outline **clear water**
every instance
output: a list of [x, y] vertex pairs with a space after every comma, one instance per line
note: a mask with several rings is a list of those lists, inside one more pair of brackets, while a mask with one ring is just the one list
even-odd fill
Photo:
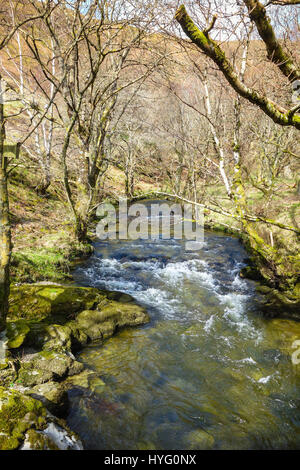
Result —
[[300, 339], [300, 324], [294, 321], [263, 318], [260, 312], [260, 300], [253, 282], [240, 279], [239, 272], [247, 255], [236, 238], [206, 232], [204, 249], [191, 253], [185, 252], [184, 242], [172, 240], [147, 240], [98, 242], [95, 246], [95, 254], [75, 271], [74, 276], [77, 284], [130, 293], [140, 304], [146, 306], [151, 317], [151, 323], [143, 327], [124, 330], [102, 344], [93, 342], [77, 358], [106, 383], [90, 392], [70, 393], [71, 407], [68, 423], [82, 438], [86, 449], [159, 449], [300, 449], [300, 367], [292, 364], [291, 357], [293, 340]]

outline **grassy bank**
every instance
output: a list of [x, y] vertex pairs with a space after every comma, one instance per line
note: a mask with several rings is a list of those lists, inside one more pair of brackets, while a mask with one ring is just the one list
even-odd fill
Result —
[[[36, 189], [40, 178], [38, 172], [34, 175], [26, 170], [16, 168], [12, 174], [9, 186], [13, 247], [11, 273], [12, 283], [17, 283], [47, 281], [57, 282], [71, 279], [70, 271], [75, 260], [84, 258], [93, 252], [92, 242], [78, 243], [72, 234], [72, 221], [69, 207], [65, 200], [64, 191], [61, 182], [53, 182], [50, 186], [46, 196], [39, 195]], [[113, 167], [108, 172], [103, 192], [105, 200], [118, 201], [118, 197], [124, 194], [125, 188], [124, 173]], [[136, 186], [137, 195], [153, 190], [153, 186], [149, 180], [141, 179]], [[90, 241], [94, 235], [92, 231], [87, 234]]]
[[11, 273], [13, 282], [62, 281], [70, 278], [70, 270], [72, 263], [76, 258], [89, 255], [92, 251], [92, 246], [88, 243], [79, 243], [73, 238], [69, 211], [66, 204], [60, 194], [58, 185], [50, 188], [47, 196], [39, 196], [35, 188], [36, 182], [28, 173], [15, 171], [9, 185], [13, 248]]

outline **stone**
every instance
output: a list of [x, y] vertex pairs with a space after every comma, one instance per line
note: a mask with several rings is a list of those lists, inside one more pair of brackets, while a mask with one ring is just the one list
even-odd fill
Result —
[[136, 304], [131, 296], [117, 292], [103, 291], [93, 288], [86, 288], [70, 286], [35, 284], [26, 284], [11, 289], [10, 306], [8, 318], [10, 333], [10, 346], [16, 348], [23, 346], [31, 346], [49, 351], [70, 352], [78, 350], [84, 346], [91, 340], [104, 339], [110, 337], [120, 328], [127, 326], [136, 326], [148, 322], [149, 318], [144, 308]]
[[60, 417], [66, 416], [68, 409], [69, 405], [68, 394], [63, 384], [59, 384], [55, 382], [47, 382], [47, 383], [36, 386], [30, 390], [29, 394], [34, 398], [41, 401], [50, 412], [54, 415]]
[[87, 310], [80, 313], [76, 318], [76, 322], [79, 326], [79, 329], [83, 329], [87, 335], [91, 340], [107, 338], [111, 336], [120, 328], [127, 326], [136, 326], [148, 322], [149, 318], [145, 310], [141, 307], [132, 303], [122, 303], [114, 301], [111, 301], [109, 305], [105, 307], [100, 311], [91, 311]]
[[66, 386], [69, 390], [73, 387], [78, 387], [86, 389], [90, 392], [94, 393], [94, 391], [98, 393], [105, 389], [105, 384], [101, 378], [97, 376], [97, 374], [91, 370], [86, 369], [79, 374], [75, 376], [68, 378], [65, 383]]
[[0, 386], [0, 450], [12, 450], [18, 448], [19, 446], [25, 438], [25, 434], [29, 429], [34, 428], [38, 429], [47, 424], [46, 417], [46, 411], [41, 402], [27, 396], [23, 395], [19, 392], [12, 390], [7, 390]]
[[17, 449], [26, 450], [44, 450], [48, 449], [77, 450], [83, 449], [82, 443], [76, 435], [68, 429], [66, 425], [62, 421], [55, 418], [48, 413], [42, 402], [17, 390], [7, 389], [0, 387], [0, 450], [13, 450]]
[[38, 321], [44, 320], [50, 317], [61, 316], [67, 318], [85, 309], [93, 309], [106, 298], [104, 294], [94, 288], [88, 288], [69, 286], [34, 284], [22, 284], [24, 285], [11, 287], [8, 320], [15, 320], [24, 319]]
[[54, 375], [53, 372], [35, 368], [31, 367], [32, 366], [27, 367], [23, 365], [19, 372], [17, 380], [17, 383], [20, 384], [25, 387], [33, 387], [33, 386], [45, 383], [54, 379]]
[[18, 348], [23, 344], [30, 330], [29, 326], [23, 321], [17, 321], [15, 322], [9, 322], [7, 323], [6, 334], [8, 339], [7, 346], [9, 349], [13, 349]]
[[201, 429], [197, 429], [189, 433], [186, 438], [189, 447], [188, 448], [192, 450], [210, 450], [213, 448], [214, 444], [214, 438], [212, 435], [205, 431]]

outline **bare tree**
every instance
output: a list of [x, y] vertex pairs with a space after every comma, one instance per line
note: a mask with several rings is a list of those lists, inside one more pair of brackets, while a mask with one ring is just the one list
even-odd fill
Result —
[[[12, 246], [11, 239], [11, 231], [9, 211], [8, 180], [10, 160], [7, 155], [5, 139], [6, 139], [6, 129], [8, 121], [15, 116], [13, 113], [7, 113], [6, 108], [7, 102], [6, 98], [7, 84], [2, 72], [0, 70], [0, 331], [5, 329], [6, 319], [8, 308], [8, 302], [10, 287], [10, 263]], [[2, 18], [6, 18], [5, 24], [1, 24], [0, 49], [0, 53], [12, 40], [21, 27], [28, 26], [30, 23], [42, 18], [51, 11], [51, 8], [57, 7], [47, 0], [41, 7], [40, 11], [36, 14], [29, 10], [24, 19], [23, 2], [16, 1], [12, 8], [14, 9], [13, 22], [6, 21], [9, 17], [9, 13], [6, 9], [1, 13], [7, 13], [7, 16], [3, 15]], [[15, 146], [16, 158], [18, 156], [22, 142], [17, 142]], [[40, 117], [36, 127], [38, 126], [50, 109], [48, 107]], [[33, 131], [32, 127], [24, 138], [24, 141], [31, 135]], [[25, 112], [22, 107], [18, 114]]]
[[[118, 97], [122, 91], [145, 79], [164, 58], [158, 54], [156, 60], [147, 63], [146, 57], [147, 47], [143, 47], [142, 40], [155, 18], [151, 4], [147, 2], [134, 6], [133, 2], [119, 2], [115, 0], [92, 0], [87, 3], [82, 0], [68, 3], [68, 9], [57, 10], [43, 18], [43, 27], [53, 43], [57, 65], [57, 75], [53, 74], [48, 62], [43, 55], [40, 36], [33, 29], [27, 36], [27, 43], [34, 58], [40, 66], [45, 77], [59, 93], [62, 100], [58, 106], [60, 120], [65, 129], [61, 157], [64, 184], [68, 202], [74, 218], [75, 234], [79, 242], [86, 238], [88, 222], [92, 211], [97, 203], [99, 177], [106, 165], [104, 155], [105, 140], [111, 124]], [[70, 178], [70, 166], [76, 168], [69, 156], [69, 150], [72, 140], [77, 144], [79, 157], [77, 184], [73, 185], [76, 178]], [[142, 57], [138, 57], [139, 50]], [[40, 7], [36, 6], [38, 12]]]
[[[245, 80], [241, 79], [235, 68], [217, 41], [213, 40], [210, 35], [217, 21], [216, 14], [207, 28], [201, 31], [188, 14], [183, 4], [177, 11], [176, 15], [176, 19], [186, 34], [197, 47], [216, 64], [233, 89], [241, 96], [257, 106], [275, 122], [283, 126], [293, 126], [297, 129], [300, 129], [300, 116], [298, 112], [300, 108], [300, 104], [297, 104], [288, 109], [275, 102], [263, 93], [253, 88], [246, 85]], [[261, 38], [266, 46], [268, 59], [276, 65], [284, 77], [291, 83], [300, 79], [300, 70], [299, 66], [287, 49], [283, 47], [277, 37], [269, 17], [267, 15], [265, 6], [260, 2], [256, 0], [243, 0], [248, 11], [249, 19], [254, 23]]]

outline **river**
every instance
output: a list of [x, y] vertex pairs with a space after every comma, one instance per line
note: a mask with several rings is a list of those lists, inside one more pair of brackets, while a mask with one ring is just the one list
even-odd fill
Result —
[[300, 338], [300, 324], [295, 321], [263, 318], [260, 309], [261, 299], [254, 282], [240, 278], [239, 273], [246, 262], [247, 254], [237, 238], [206, 231], [204, 247], [197, 252], [186, 252], [184, 240], [160, 240], [99, 241], [95, 243], [95, 254], [75, 269], [74, 278], [77, 284], [129, 293], [148, 310], [152, 321], [144, 327], [124, 330], [103, 343], [91, 343], [77, 357], [104, 382], [91, 396], [78, 393], [70, 394], [71, 406], [67, 424], [80, 435], [86, 449], [126, 450], [137, 449], [300, 449], [300, 366], [293, 365], [290, 354], [293, 341]]

